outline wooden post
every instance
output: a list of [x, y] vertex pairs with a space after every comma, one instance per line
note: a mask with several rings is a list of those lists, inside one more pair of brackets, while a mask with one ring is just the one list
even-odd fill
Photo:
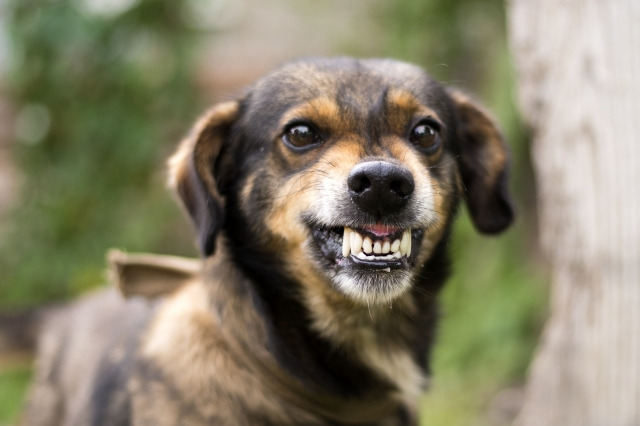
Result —
[[530, 371], [524, 406], [516, 422], [520, 426], [640, 426], [640, 0], [511, 0], [508, 5], [509, 34], [518, 80], [521, 109], [533, 132], [533, 157], [539, 192], [539, 215], [542, 247], [550, 262], [552, 279], [551, 313]]

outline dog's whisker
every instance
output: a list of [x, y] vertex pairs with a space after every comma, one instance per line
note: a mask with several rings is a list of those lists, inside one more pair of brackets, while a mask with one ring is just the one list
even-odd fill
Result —
[[438, 168], [443, 166], [447, 166], [458, 161], [459, 157], [459, 155], [454, 156], [456, 157], [450, 158], [446, 158], [439, 162], [433, 165], [429, 166], [430, 169]]

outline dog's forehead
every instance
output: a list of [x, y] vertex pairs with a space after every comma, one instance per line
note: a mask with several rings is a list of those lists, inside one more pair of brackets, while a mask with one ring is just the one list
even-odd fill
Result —
[[252, 100], [248, 112], [250, 116], [254, 113], [263, 114], [266, 107], [272, 115], [277, 115], [294, 106], [319, 98], [330, 99], [341, 106], [348, 107], [355, 111], [365, 112], [384, 100], [389, 91], [400, 91], [410, 94], [421, 103], [442, 106], [445, 102], [446, 95], [443, 88], [419, 67], [403, 62], [391, 60], [359, 60], [347, 58], [329, 59], [303, 60], [287, 64], [257, 82], [251, 91]]

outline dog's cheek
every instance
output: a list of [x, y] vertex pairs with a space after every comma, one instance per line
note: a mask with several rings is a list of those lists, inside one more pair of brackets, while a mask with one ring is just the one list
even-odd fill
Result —
[[274, 211], [277, 200], [281, 195], [276, 192], [278, 186], [274, 183], [278, 179], [272, 175], [268, 166], [263, 166], [247, 176], [240, 191], [238, 200], [239, 204], [239, 212], [243, 219], [242, 223], [248, 228], [242, 231], [250, 234], [252, 238], [258, 238], [259, 244], [263, 247], [269, 247], [275, 251], [281, 251], [284, 239], [278, 224], [283, 219], [274, 219]]
[[309, 178], [305, 175], [300, 176], [293, 176], [278, 185], [271, 185], [272, 194], [270, 197], [271, 203], [266, 212], [265, 223], [269, 232], [284, 243], [284, 249], [288, 251], [299, 250], [306, 239], [308, 233], [302, 220], [303, 214], [311, 208], [312, 204], [312, 199], [309, 189]]
[[424, 234], [416, 263], [419, 265], [427, 261], [432, 254], [435, 248], [445, 235], [447, 227], [451, 220], [451, 216], [454, 209], [452, 203], [452, 199], [453, 195], [449, 186], [438, 179], [431, 178], [430, 183], [432, 187], [433, 201], [432, 213], [434, 220], [424, 230]]

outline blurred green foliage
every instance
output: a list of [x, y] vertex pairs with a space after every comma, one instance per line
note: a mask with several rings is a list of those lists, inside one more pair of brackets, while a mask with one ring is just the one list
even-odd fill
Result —
[[107, 16], [81, 9], [78, 2], [41, 0], [11, 0], [8, 5], [13, 62], [8, 87], [17, 111], [18, 142], [15, 153], [26, 179], [19, 204], [10, 219], [11, 226], [0, 241], [0, 300], [7, 304], [29, 304], [68, 297], [101, 281], [105, 249], [115, 246], [136, 250], [186, 251], [191, 247], [189, 229], [184, 228], [184, 235], [168, 235], [171, 226], [165, 225], [178, 217], [175, 204], [164, 187], [161, 164], [202, 103], [193, 85], [193, 35], [182, 20], [181, 2], [169, 0], [141, 0], [122, 14]]
[[[193, 52], [199, 38], [186, 25], [182, 8], [188, 2], [169, 0], [130, 0], [132, 6], [123, 13], [111, 15], [88, 13], [69, 0], [8, 0], [8, 10], [14, 62], [8, 86], [18, 111], [18, 133], [22, 138], [15, 151], [26, 178], [22, 198], [0, 240], [0, 303], [7, 305], [25, 305], [69, 297], [101, 282], [104, 252], [109, 247], [180, 254], [194, 254], [191, 230], [163, 185], [162, 162], [204, 103], [193, 85]], [[512, 148], [512, 187], [520, 213], [516, 225], [499, 238], [478, 236], [464, 211], [458, 222], [451, 245], [454, 261], [454, 275], [443, 292], [443, 319], [434, 355], [434, 376], [430, 392], [425, 397], [421, 408], [423, 424], [443, 426], [498, 425], [497, 420], [488, 415], [491, 400], [499, 389], [521, 384], [544, 314], [545, 286], [534, 260], [532, 203], [534, 191], [525, 135], [514, 105], [513, 84], [505, 33], [504, 6], [502, 0], [472, 1], [403, 0], [391, 2], [375, 2], [379, 46], [367, 48], [367, 55], [395, 57], [420, 64], [439, 80], [477, 95], [495, 114]], [[19, 368], [0, 374], [0, 423], [15, 417], [29, 371]]]
[[17, 418], [20, 407], [22, 406], [23, 398], [28, 386], [28, 382], [31, 375], [31, 368], [27, 365], [17, 365], [9, 368], [3, 368], [0, 374], [0, 425], [5, 425], [9, 424]]

